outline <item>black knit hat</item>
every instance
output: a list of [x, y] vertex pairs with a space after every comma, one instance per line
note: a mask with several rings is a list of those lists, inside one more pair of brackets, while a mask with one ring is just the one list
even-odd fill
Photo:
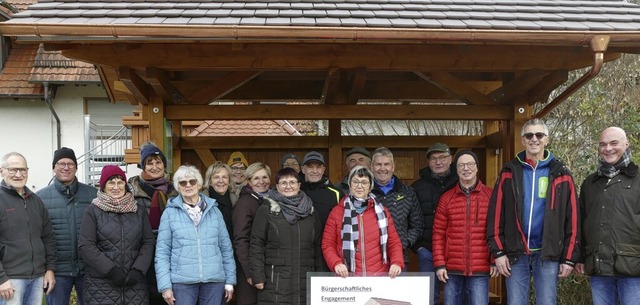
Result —
[[137, 166], [141, 169], [145, 169], [145, 163], [147, 158], [151, 156], [155, 156], [159, 157], [166, 169], [167, 164], [167, 160], [165, 156], [159, 148], [154, 144], [149, 143], [141, 146], [140, 155], [140, 164]]
[[70, 159], [77, 165], [77, 160], [74, 151], [71, 149], [66, 147], [62, 147], [54, 152], [54, 155], [52, 164], [52, 168], [55, 168], [56, 163], [61, 159], [65, 158], [69, 158]]
[[463, 155], [469, 155], [473, 157], [477, 165], [479, 166], [479, 161], [478, 157], [473, 151], [469, 150], [461, 150], [463, 151], [458, 151], [456, 154], [455, 160], [453, 164], [457, 165], [457, 162], [459, 158]]

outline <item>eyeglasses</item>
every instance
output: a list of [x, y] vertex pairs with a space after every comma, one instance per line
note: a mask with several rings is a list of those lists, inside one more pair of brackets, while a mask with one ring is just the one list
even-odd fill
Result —
[[441, 155], [443, 156], [434, 157], [436, 156], [432, 157], [429, 158], [429, 162], [435, 163], [436, 161], [443, 162], [452, 155]]
[[29, 168], [8, 168], [2, 167], [7, 170], [7, 172], [11, 175], [16, 175], [18, 171], [19, 172], [23, 175], [26, 175], [28, 172]]
[[57, 168], [64, 169], [66, 167], [70, 169], [74, 169], [76, 166], [76, 164], [71, 162], [65, 163], [63, 162], [59, 162], [55, 164]]
[[457, 164], [457, 168], [462, 169], [466, 167], [470, 168], [468, 169], [472, 169], [476, 168], [477, 164], [476, 162], [469, 162], [465, 163], [459, 163]]
[[531, 140], [533, 137], [535, 135], [537, 139], [541, 139], [548, 135], [544, 134], [546, 133], [541, 132], [538, 132], [534, 133], [527, 133], [523, 134], [523, 138], [524, 136], [527, 140]]
[[234, 172], [241, 172], [247, 169], [245, 168], [247, 167], [231, 167], [231, 170]]
[[290, 181], [281, 181], [277, 184], [281, 187], [284, 188], [288, 186], [288, 187], [292, 187], [296, 186], [299, 182], [294, 180]]
[[192, 179], [188, 180], [183, 180], [178, 182], [181, 187], [186, 187], [188, 183], [191, 186], [195, 186], [197, 183], [198, 182], [197, 179]]
[[360, 180], [362, 181], [356, 180], [351, 180], [351, 185], [356, 186], [368, 187], [370, 184], [371, 183], [367, 180]]
[[122, 180], [118, 180], [114, 179], [115, 180], [109, 180], [106, 184], [107, 187], [112, 188], [124, 188], [126, 184], [126, 182]]

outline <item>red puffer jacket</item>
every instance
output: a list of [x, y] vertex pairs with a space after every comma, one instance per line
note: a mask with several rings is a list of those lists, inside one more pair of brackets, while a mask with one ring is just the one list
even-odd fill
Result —
[[[402, 245], [390, 214], [385, 207], [384, 211], [388, 220], [388, 234], [387, 249], [388, 263], [383, 265], [382, 258], [382, 251], [380, 245], [380, 234], [375, 213], [373, 198], [368, 203], [366, 210], [358, 218], [360, 227], [365, 229], [359, 232], [360, 238], [356, 243], [356, 251], [355, 255], [356, 265], [356, 273], [363, 275], [372, 275], [376, 273], [388, 273], [390, 267], [393, 263], [404, 269], [404, 261]], [[332, 209], [325, 226], [322, 241], [322, 250], [325, 261], [332, 272], [335, 272], [335, 266], [341, 263], [345, 263], [342, 248], [342, 226], [344, 211], [344, 199]], [[363, 269], [363, 260], [365, 265]]]
[[493, 190], [479, 181], [474, 189], [468, 196], [461, 190], [459, 185], [444, 193], [440, 198], [436, 213], [433, 229], [433, 260], [435, 269], [446, 268], [449, 273], [471, 276], [480, 273], [489, 273], [492, 260], [488, 248], [486, 237], [486, 224], [489, 201]]

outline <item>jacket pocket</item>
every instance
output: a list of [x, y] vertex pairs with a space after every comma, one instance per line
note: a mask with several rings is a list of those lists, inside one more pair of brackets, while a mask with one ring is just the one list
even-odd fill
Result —
[[620, 243], [616, 245], [616, 256], [614, 266], [615, 271], [621, 275], [630, 276], [636, 276], [640, 275], [640, 245], [628, 244], [620, 244]]
[[585, 272], [588, 274], [593, 274], [596, 272], [595, 259], [594, 251], [596, 247], [594, 246], [588, 246], [586, 247], [585, 248], [585, 257], [584, 255], [585, 261]]

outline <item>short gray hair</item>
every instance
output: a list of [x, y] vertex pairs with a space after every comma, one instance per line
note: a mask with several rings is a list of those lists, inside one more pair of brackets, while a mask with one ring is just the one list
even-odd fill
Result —
[[230, 166], [220, 161], [216, 161], [216, 162], [209, 166], [205, 174], [205, 179], [203, 188], [208, 189], [210, 185], [210, 180], [213, 175], [224, 169], [228, 172], [229, 180], [229, 192], [231, 193], [235, 193], [235, 183], [232, 183], [231, 178], [232, 172]]
[[350, 188], [351, 186], [351, 181], [354, 176], [357, 176], [366, 177], [369, 179], [369, 183], [372, 184], [374, 183], [374, 175], [372, 171], [370, 169], [360, 165], [358, 165], [353, 168], [350, 172], [348, 179], [348, 184]]
[[548, 127], [545, 122], [542, 119], [536, 118], [532, 119], [531, 119], [524, 123], [521, 130], [521, 137], [524, 136], [525, 132], [525, 129], [530, 126], [536, 125], [540, 125], [543, 126], [545, 135], [549, 136], [549, 131]]
[[5, 169], [8, 165], [8, 159], [11, 157], [15, 156], [20, 157], [25, 160], [25, 164], [26, 162], [26, 158], [21, 154], [17, 152], [10, 152], [6, 154], [5, 154], [0, 161], [0, 167], [5, 167]]
[[381, 156], [385, 156], [390, 158], [392, 164], [395, 164], [393, 154], [390, 149], [389, 149], [385, 147], [378, 147], [380, 148], [376, 148], [372, 156], [372, 164], [376, 158], [376, 157]]
[[185, 178], [195, 178], [198, 182], [197, 188], [202, 187], [203, 183], [203, 179], [201, 174], [199, 170], [195, 166], [189, 165], [181, 165], [174, 174], [173, 181], [174, 185], [176, 188], [179, 186], [179, 182]]

